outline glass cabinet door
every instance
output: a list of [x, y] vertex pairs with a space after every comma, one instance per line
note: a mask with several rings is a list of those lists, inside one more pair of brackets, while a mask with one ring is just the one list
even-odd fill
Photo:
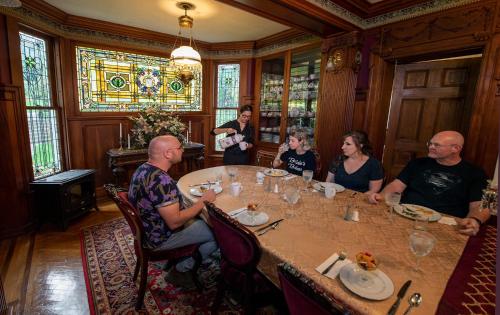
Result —
[[262, 69], [260, 93], [260, 100], [259, 135], [259, 141], [280, 144], [280, 125], [283, 96], [284, 82], [284, 73], [285, 57], [282, 56], [271, 59], [262, 60]]
[[286, 132], [287, 138], [290, 133], [299, 128], [303, 129], [308, 135], [310, 143], [314, 143], [314, 132], [316, 121], [318, 90], [320, 79], [320, 75], [321, 53], [319, 48], [303, 52], [292, 53], [290, 73], [289, 91], [287, 111], [287, 123]]

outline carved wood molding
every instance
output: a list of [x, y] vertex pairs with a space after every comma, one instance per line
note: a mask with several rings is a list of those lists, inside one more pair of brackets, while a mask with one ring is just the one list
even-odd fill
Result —
[[344, 35], [335, 37], [330, 37], [323, 41], [321, 51], [326, 54], [327, 61], [325, 70], [328, 72], [338, 73], [344, 69], [351, 68], [356, 72], [358, 71], [361, 63], [361, 53], [360, 49], [361, 45], [361, 37], [359, 31], [355, 31]]
[[458, 47], [472, 47], [484, 44], [491, 38], [492, 34], [493, 24], [495, 20], [496, 9], [494, 2], [476, 4], [463, 7], [413, 19], [408, 21], [397, 23], [379, 29], [376, 43], [371, 51], [384, 57], [397, 57], [399, 51], [413, 47], [420, 47], [421, 50], [425, 49], [423, 45], [428, 45], [430, 49], [436, 49], [441, 44], [442, 48], [452, 49], [454, 44]]
[[361, 45], [360, 32], [354, 31], [347, 34], [339, 36], [334, 36], [326, 38], [323, 42], [321, 49], [322, 53], [327, 53], [337, 48], [344, 48], [356, 46]]

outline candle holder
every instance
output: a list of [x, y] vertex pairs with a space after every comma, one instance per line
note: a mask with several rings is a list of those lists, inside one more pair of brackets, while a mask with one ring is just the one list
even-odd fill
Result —
[[119, 150], [122, 151], [123, 151], [123, 139], [124, 138], [120, 137], [119, 142], [120, 145]]

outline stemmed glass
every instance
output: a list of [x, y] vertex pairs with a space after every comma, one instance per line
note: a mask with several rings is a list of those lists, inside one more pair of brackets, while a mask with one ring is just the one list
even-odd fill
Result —
[[228, 167], [227, 170], [231, 182], [234, 182], [238, 173], [238, 170], [234, 167]]
[[287, 184], [284, 190], [285, 197], [288, 204], [287, 210], [286, 210], [285, 214], [287, 218], [291, 218], [295, 215], [294, 206], [298, 201], [300, 197], [300, 195], [299, 190], [292, 184]]
[[311, 170], [304, 170], [302, 173], [302, 177], [305, 183], [305, 187], [304, 191], [308, 192], [308, 188], [313, 177], [313, 171]]
[[393, 217], [392, 219], [394, 208], [394, 206], [398, 205], [400, 203], [401, 199], [401, 193], [399, 192], [393, 192], [391, 193], [387, 193], [385, 196], [385, 201], [388, 206], [390, 206], [389, 218], [392, 222]]
[[419, 230], [415, 230], [410, 233], [409, 240], [410, 249], [416, 257], [416, 265], [414, 270], [418, 272], [422, 270], [419, 269], [419, 261], [420, 257], [427, 256], [432, 250], [436, 243], [436, 239], [433, 235], [428, 232]]

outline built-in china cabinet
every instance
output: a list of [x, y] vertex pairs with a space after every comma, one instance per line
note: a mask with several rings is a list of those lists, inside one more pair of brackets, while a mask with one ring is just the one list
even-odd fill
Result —
[[309, 48], [283, 52], [276, 55], [263, 57], [257, 60], [256, 99], [256, 115], [257, 145], [267, 147], [275, 147], [279, 144], [285, 142], [291, 132], [301, 127], [310, 137], [310, 143], [314, 143], [314, 138], [316, 123], [316, 116], [318, 105], [318, 93], [320, 77], [321, 52], [319, 47]]

